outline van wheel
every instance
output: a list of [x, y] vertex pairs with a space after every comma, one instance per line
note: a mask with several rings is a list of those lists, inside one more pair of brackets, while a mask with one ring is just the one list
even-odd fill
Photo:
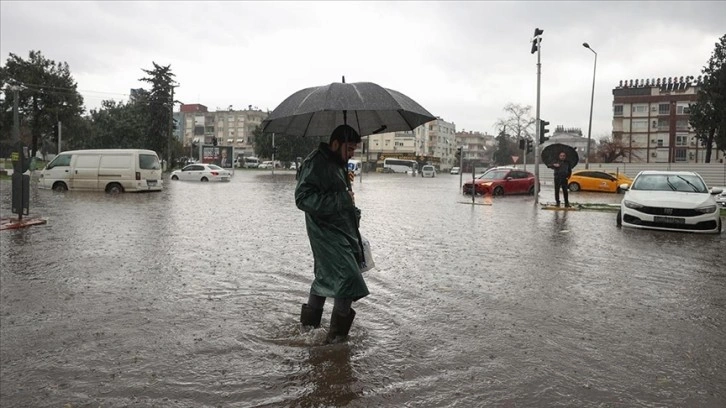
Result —
[[61, 182], [57, 182], [53, 185], [52, 190], [55, 191], [60, 192], [64, 192], [68, 190], [68, 189], [65, 183]]
[[174, 175], [170, 178], [173, 180], [178, 180], [178, 177], [175, 175]]
[[119, 194], [124, 192], [123, 188], [120, 184], [116, 183], [110, 183], [106, 188], [106, 193], [113, 194]]
[[207, 177], [202, 177], [201, 180], [203, 182], [207, 182], [209, 181]]

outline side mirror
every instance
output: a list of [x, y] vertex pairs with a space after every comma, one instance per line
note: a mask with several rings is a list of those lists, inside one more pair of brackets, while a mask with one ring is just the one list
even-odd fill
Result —
[[710, 190], [710, 194], [713, 195], [717, 195], [721, 194], [724, 190], [721, 188], [711, 188]]
[[624, 183], [619, 186], [619, 188], [623, 191], [628, 191], [630, 189], [630, 185], [626, 183]]

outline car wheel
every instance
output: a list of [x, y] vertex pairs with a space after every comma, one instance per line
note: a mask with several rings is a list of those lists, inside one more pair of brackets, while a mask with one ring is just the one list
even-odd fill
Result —
[[61, 182], [57, 182], [53, 185], [52, 190], [55, 191], [60, 192], [64, 192], [68, 190], [68, 189], [65, 183]]
[[207, 177], [202, 177], [200, 181], [204, 182], [208, 182], [209, 181]]
[[116, 183], [110, 183], [106, 188], [106, 193], [113, 194], [118, 194], [124, 192], [123, 188], [120, 184]]
[[174, 175], [170, 178], [173, 180], [178, 180], [178, 176]]
[[530, 195], [534, 195], [535, 191], [534, 186], [531, 186], [529, 189], [528, 194]]
[[568, 187], [570, 191], [575, 192], [579, 191], [580, 190], [580, 186], [578, 183], [574, 182], [572, 183], [570, 183]]
[[495, 196], [500, 196], [504, 195], [504, 191], [503, 187], [499, 186], [497, 186], [493, 191], [492, 195]]
[[622, 211], [620, 210], [618, 210], [617, 215], [616, 226], [618, 227], [622, 227]]

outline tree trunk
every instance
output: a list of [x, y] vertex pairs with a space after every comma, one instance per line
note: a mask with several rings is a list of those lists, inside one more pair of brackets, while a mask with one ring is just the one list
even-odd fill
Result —
[[712, 146], [714, 139], [716, 129], [715, 128], [711, 128], [709, 132], [708, 136], [706, 140], [706, 152], [705, 163], [711, 163]]

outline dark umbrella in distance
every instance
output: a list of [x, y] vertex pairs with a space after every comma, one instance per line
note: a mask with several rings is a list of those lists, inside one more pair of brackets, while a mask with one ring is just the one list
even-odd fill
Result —
[[558, 143], [554, 143], [547, 146], [542, 150], [541, 155], [542, 162], [549, 167], [553, 163], [559, 160], [559, 153], [564, 152], [566, 153], [567, 159], [570, 163], [572, 169], [578, 164], [579, 160], [579, 156], [576, 150], [572, 147], [568, 145]]
[[262, 124], [263, 132], [299, 136], [309, 136], [328, 137], [338, 125], [346, 124], [354, 128], [362, 136], [385, 132], [410, 131], [424, 123], [437, 119], [433, 115], [412, 99], [402, 93], [368, 82], [346, 83], [343, 76], [343, 82], [303, 89], [294, 93], [277, 106]]

